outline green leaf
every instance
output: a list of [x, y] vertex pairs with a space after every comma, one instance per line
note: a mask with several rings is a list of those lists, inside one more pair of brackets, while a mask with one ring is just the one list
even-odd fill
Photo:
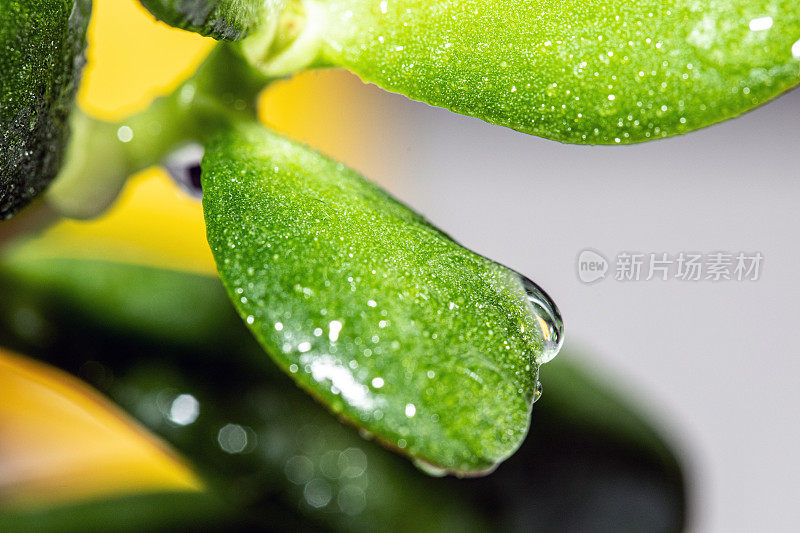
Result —
[[60, 168], [69, 128], [67, 123], [84, 61], [85, 34], [91, 9], [91, 0], [28, 0], [24, 1], [0, 0], [0, 115], [0, 220], [9, 218], [47, 187]]
[[[443, 529], [505, 531], [525, 525], [540, 530], [562, 529], [567, 514], [577, 530], [595, 530], [599, 515], [608, 529], [622, 531], [680, 531], [685, 509], [683, 479], [676, 457], [647, 420], [631, 408], [629, 400], [612, 392], [609, 385], [590, 376], [570, 353], [564, 353], [542, 370], [545, 393], [535, 407], [534, 430], [518, 452], [488, 477], [467, 481], [426, 476], [398, 457], [365, 440], [338, 422], [266, 361], [253, 357], [252, 337], [230, 307], [218, 279], [115, 262], [65, 259], [34, 242], [27, 251], [0, 258], [0, 293], [10, 297], [0, 300], [0, 343], [43, 358], [90, 381], [190, 459], [217, 492], [240, 509], [235, 515], [241, 520], [259, 520], [275, 529], [292, 530], [283, 520], [294, 514], [306, 524], [358, 531], [381, 529], [428, 531]], [[220, 448], [219, 431], [230, 423], [244, 428], [250, 442], [242, 453], [229, 453]], [[170, 419], [172, 402], [181, 394], [190, 394], [198, 401], [199, 417], [181, 425]], [[157, 292], [159, 297], [151, 299], [150, 312], [164, 323], [134, 321], [125, 329], [127, 312]], [[330, 501], [319, 509], [308, 503], [304, 487], [312, 478], [324, 496], [330, 488]], [[127, 291], [103, 295], [90, 273]], [[171, 326], [186, 333], [169, 343], [162, 332]], [[177, 303], [199, 313], [172, 314]], [[34, 324], [45, 325], [46, 335], [30, 335]], [[216, 335], [226, 340], [210, 348], [208, 340]], [[205, 318], [210, 307], [217, 307], [214, 322]], [[178, 501], [171, 516], [185, 516]], [[98, 300], [94, 311], [86, 310], [90, 300]], [[103, 243], [86, 242], [86, 248]]]
[[320, 62], [345, 67], [370, 82], [409, 97], [521, 131], [568, 143], [595, 144], [633, 143], [683, 133], [738, 115], [782, 93], [800, 82], [800, 11], [796, 0], [651, 0], [635, 2], [619, 0], [567, 0], [558, 2], [535, 0], [455, 0], [442, 3], [428, 0], [332, 0], [303, 2], [315, 18], [327, 21], [319, 35]]
[[263, 21], [270, 18], [270, 14], [275, 13], [284, 2], [281, 0], [140, 0], [143, 5], [158, 19], [172, 26], [195, 32], [219, 40], [239, 40], [245, 36]]
[[8, 510], [0, 513], [0, 530], [18, 533], [105, 533], [112, 531], [119, 533], [193, 531], [223, 531], [227, 527], [252, 525], [247, 523], [208, 494], [188, 492], [160, 492], [115, 496], [27, 510]]
[[269, 354], [302, 386], [344, 419], [371, 432], [390, 447], [444, 470], [460, 474], [479, 473], [492, 469], [518, 447], [527, 432], [531, 405], [537, 396], [537, 366], [553, 357], [559, 348], [557, 312], [544, 294], [545, 308], [535, 307], [526, 291], [537, 289], [517, 273], [460, 246], [416, 214], [346, 167], [253, 124], [236, 128], [209, 145], [202, 164], [205, 214], [208, 237], [221, 277], [237, 310]]
[[[140, 337], [151, 339], [153, 346], [170, 346], [176, 349], [190, 349], [200, 355], [230, 349], [243, 350], [238, 318], [228, 311], [229, 303], [227, 297], [219, 291], [219, 280], [204, 276], [177, 275], [173, 272], [136, 265], [120, 265], [114, 262], [77, 260], [60, 257], [26, 257], [23, 252], [0, 264], [0, 288], [8, 309], [36, 308], [37, 313], [50, 315], [49, 321], [60, 323], [71, 321], [102, 324], [105, 334], [134, 339]], [[29, 326], [23, 319], [18, 334], [29, 339], [34, 345], [48, 342], [47, 324], [34, 320]], [[203, 294], [204, 298], [179, 298], [176, 294]], [[16, 279], [26, 290], [16, 290], [9, 279]], [[61, 314], [65, 306], [64, 300], [71, 300], [73, 307]], [[86, 333], [85, 326], [75, 333], [82, 338]], [[13, 312], [9, 311], [5, 320], [13, 319]]]

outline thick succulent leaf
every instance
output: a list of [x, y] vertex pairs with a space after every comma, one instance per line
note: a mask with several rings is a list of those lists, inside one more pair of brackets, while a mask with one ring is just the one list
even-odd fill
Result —
[[239, 40], [245, 36], [278, 6], [283, 4], [283, 0], [140, 0], [143, 5], [158, 19], [172, 26], [191, 31], [220, 40]]
[[84, 59], [85, 34], [91, 9], [91, 0], [28, 0], [24, 1], [0, 0], [0, 220], [8, 218], [28, 203], [47, 186], [59, 170], [68, 135], [68, 120]]
[[209, 242], [221, 277], [239, 313], [270, 355], [301, 385], [346, 420], [369, 431], [396, 449], [451, 472], [466, 473], [490, 470], [518, 447], [527, 432], [530, 408], [537, 395], [537, 366], [552, 356], [536, 312], [520, 274], [465, 249], [358, 174], [313, 151], [274, 134], [257, 125], [241, 125], [209, 144], [202, 163], [203, 201]]
[[[124, 264], [77, 259], [53, 261], [63, 250], [48, 259], [42, 250], [0, 258], [0, 289], [12, 297], [0, 301], [0, 346], [8, 343], [52, 362], [89, 380], [189, 458], [218, 492], [245, 509], [235, 514], [240, 521], [250, 517], [277, 530], [294, 527], [283, 521], [294, 513], [310, 524], [356, 531], [382, 529], [425, 531], [448, 529], [502, 531], [523, 527], [547, 530], [563, 528], [565, 515], [578, 530], [595, 530], [600, 516], [609, 530], [680, 531], [684, 510], [683, 480], [676, 459], [657, 432], [621, 398], [578, 368], [568, 352], [541, 370], [545, 393], [535, 407], [534, 430], [519, 451], [490, 476], [466, 482], [449, 478], [431, 478], [340, 424], [263, 359], [255, 358], [250, 334], [226, 302], [217, 311], [218, 321], [209, 323], [198, 313], [193, 336], [165, 343], [162, 326], [119, 328], [125, 321], [109, 317], [109, 313], [86, 313], [86, 302], [77, 296], [93, 291], [94, 281], [83, 273], [103, 271], [102, 279], [125, 282], [132, 305], [159, 290], [163, 297], [152, 299], [152, 314], [183, 330], [194, 315], [170, 317], [163, 302], [176, 299], [200, 309], [226, 298], [221, 283], [213, 278]], [[229, 428], [225, 435], [247, 435], [247, 445], [239, 454], [221, 449], [220, 430], [230, 424], [244, 429]], [[126, 312], [127, 303], [114, 297], [96, 307]], [[207, 339], [215, 334], [230, 340], [228, 349], [208, 346]], [[47, 336], [30, 335], [32, 324], [46, 325]], [[190, 503], [171, 502], [176, 517]], [[191, 408], [185, 393], [197, 400], [196, 419]], [[275, 503], [286, 508], [282, 519]]]
[[653, 0], [634, 2], [619, 0], [577, 0], [555, 1], [527, 0], [455, 0], [441, 3], [427, 0], [334, 0], [305, 2], [314, 17], [327, 21], [321, 33], [322, 61], [350, 69], [369, 82], [426, 102], [528, 133], [570, 143], [632, 143], [682, 133], [733, 117], [780, 94], [800, 82], [800, 8], [796, 0]]

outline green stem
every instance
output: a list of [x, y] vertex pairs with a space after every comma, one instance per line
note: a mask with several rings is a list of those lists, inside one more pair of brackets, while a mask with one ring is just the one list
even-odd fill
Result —
[[284, 77], [306, 69], [317, 64], [323, 31], [328, 22], [323, 8], [314, 0], [288, 0], [284, 2], [274, 2], [270, 4], [272, 12], [258, 29], [238, 44], [245, 58], [263, 74], [272, 77]]
[[269, 79], [253, 70], [235, 49], [227, 45], [218, 45], [200, 66], [193, 76], [182, 84], [170, 95], [156, 99], [148, 109], [116, 123], [100, 121], [76, 110], [71, 119], [73, 130], [66, 163], [47, 195], [47, 202], [64, 215], [76, 218], [90, 218], [103, 212], [118, 194], [128, 176], [159, 162], [171, 151], [180, 145], [192, 142], [204, 143], [208, 138], [233, 121], [255, 118], [257, 94], [269, 83]]

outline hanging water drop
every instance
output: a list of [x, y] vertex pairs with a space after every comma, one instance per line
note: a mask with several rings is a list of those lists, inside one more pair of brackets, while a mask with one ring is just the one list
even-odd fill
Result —
[[536, 382], [533, 399], [533, 403], [535, 403], [540, 399], [542, 395], [543, 389], [541, 381], [538, 380], [538, 369], [537, 371], [537, 377]]
[[200, 163], [203, 156], [204, 150], [200, 144], [192, 143], [181, 147], [175, 150], [166, 157], [163, 164], [173, 181], [177, 183], [180, 187], [191, 195], [198, 198], [202, 198], [201, 174], [201, 168]]
[[563, 321], [557, 306], [544, 290], [531, 280], [524, 276], [519, 276], [533, 309], [537, 324], [540, 330], [543, 343], [541, 357], [535, 362], [542, 365], [552, 360], [559, 352], [563, 343]]
[[412, 461], [414, 465], [420, 470], [425, 473], [433, 477], [443, 477], [448, 474], [448, 470], [435, 465], [423, 459], [419, 458], [413, 458]]

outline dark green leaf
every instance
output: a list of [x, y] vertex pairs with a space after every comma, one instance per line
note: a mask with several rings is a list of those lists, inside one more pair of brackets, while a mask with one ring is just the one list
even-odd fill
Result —
[[[59, 323], [74, 320], [90, 323], [102, 323], [108, 335], [151, 338], [155, 344], [191, 349], [201, 354], [229, 349], [242, 350], [238, 318], [228, 311], [228, 298], [218, 290], [219, 281], [207, 276], [176, 275], [172, 272], [135, 265], [120, 266], [111, 262], [66, 259], [62, 257], [30, 258], [20, 255], [0, 266], [4, 281], [0, 281], [4, 303], [11, 308], [33, 307], [44, 313], [56, 312], [51, 318]], [[26, 336], [35, 344], [47, 344], [49, 336], [47, 324], [35, 321], [29, 326], [24, 320], [19, 323], [21, 336]], [[64, 299], [70, 299], [75, 308], [68, 311], [72, 318], [56, 314], [64, 308]], [[15, 277], [27, 288], [23, 291], [17, 290], [7, 280]], [[203, 294], [204, 298], [175, 298], [176, 294]], [[11, 312], [1, 320], [14, 321]], [[75, 332], [82, 337], [85, 331]]]
[[0, 513], [0, 530], [18, 533], [107, 533], [111, 531], [116, 533], [131, 532], [218, 531], [237, 526], [244, 527], [248, 525], [229, 509], [208, 494], [185, 492], [158, 492], [100, 498], [43, 508], [9, 510]]
[[60, 168], [68, 134], [68, 120], [84, 59], [85, 33], [91, 9], [91, 0], [28, 0], [22, 1], [0, 0], [0, 220], [8, 218], [28, 203], [48, 185]]
[[140, 0], [143, 5], [158, 19], [172, 26], [191, 31], [220, 40], [238, 40], [242, 38], [279, 6], [283, 4], [283, 0]]
[[444, 470], [464, 474], [490, 470], [518, 447], [527, 432], [531, 405], [536, 397], [538, 365], [554, 356], [552, 323], [542, 332], [542, 320], [529, 299], [524, 279], [513, 271], [465, 249], [371, 183], [344, 166], [255, 125], [243, 125], [209, 144], [203, 162], [203, 202], [209, 240], [221, 277], [239, 313], [270, 355], [301, 385], [346, 420], [369, 431], [393, 448]]
[[796, 0], [652, 0], [633, 2], [621, 0], [574, 0], [556, 1], [526, 0], [456, 0], [445, 2], [425, 0], [332, 0], [312, 3], [314, 16], [326, 21], [320, 36], [323, 62], [348, 68], [366, 80], [413, 98], [525, 132], [569, 143], [607, 144], [639, 142], [686, 132], [738, 115], [782, 93], [800, 81], [800, 9]]

